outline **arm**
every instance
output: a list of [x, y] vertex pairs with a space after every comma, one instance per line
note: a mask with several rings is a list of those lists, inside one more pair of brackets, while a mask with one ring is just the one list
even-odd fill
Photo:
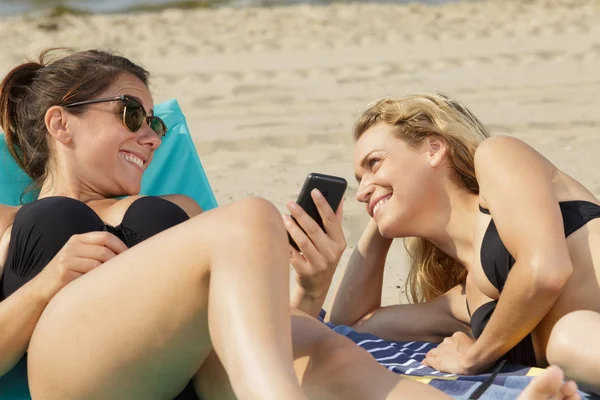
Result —
[[[35, 278], [0, 303], [0, 356], [0, 377], [8, 372], [20, 359], [25, 353], [34, 328], [42, 312], [53, 295], [51, 288], [43, 286], [41, 280]], [[7, 256], [11, 230], [13, 220], [18, 208], [0, 205], [0, 229], [3, 233], [0, 240], [0, 272], [2, 272]]]
[[[19, 360], [25, 353], [35, 325], [48, 301], [45, 297], [44, 289], [38, 285], [36, 280], [32, 280], [11, 296], [0, 303], [0, 356], [0, 377], [8, 372]], [[0, 241], [0, 275], [2, 274], [7, 255], [11, 227], [17, 208], [0, 205], [0, 229], [2, 233]]]
[[340, 259], [346, 247], [346, 243], [342, 227], [343, 211], [343, 199], [335, 213], [331, 208], [325, 198], [315, 189], [310, 193], [323, 222], [324, 230], [298, 205], [292, 202], [288, 203], [288, 208], [296, 222], [288, 215], [283, 216], [284, 223], [289, 234], [294, 240], [301, 252], [290, 246], [290, 262], [296, 273], [296, 285], [291, 294], [291, 307], [302, 311], [314, 317], [318, 316], [328, 293], [332, 279]]
[[424, 341], [437, 343], [456, 332], [462, 332], [471, 335], [470, 326], [462, 321], [467, 321], [466, 298], [463, 285], [458, 285], [434, 300], [422, 303], [397, 305], [379, 308], [368, 314], [351, 326], [357, 331], [370, 333], [386, 340], [395, 341]]
[[392, 241], [381, 236], [375, 223], [371, 219], [352, 255], [334, 301], [330, 319], [332, 323], [352, 326], [357, 331], [370, 333], [387, 340], [400, 341], [422, 341], [439, 342], [445, 337], [458, 331], [470, 333], [470, 327], [462, 321], [468, 321], [466, 306], [466, 298], [463, 286], [456, 286], [435, 300], [418, 304], [407, 304], [381, 307], [381, 299], [385, 261]]
[[497, 136], [482, 143], [475, 154], [475, 165], [482, 200], [488, 205], [503, 242], [516, 261], [508, 277], [494, 313], [482, 334], [462, 359], [463, 368], [471, 372], [477, 372], [492, 364], [534, 329], [553, 305], [570, 276], [573, 268], [564, 235], [562, 217], [552, 182], [555, 169], [549, 162], [527, 145], [515, 139]]
[[392, 240], [384, 238], [380, 235], [376, 223], [370, 220], [349, 260], [346, 270], [335, 297], [330, 317], [331, 322], [340, 325], [354, 325], [364, 317], [380, 307], [384, 272], [385, 262]]

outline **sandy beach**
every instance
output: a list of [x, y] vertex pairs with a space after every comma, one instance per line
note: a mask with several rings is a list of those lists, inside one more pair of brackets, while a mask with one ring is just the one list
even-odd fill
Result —
[[[354, 118], [367, 103], [381, 96], [417, 91], [442, 91], [464, 101], [496, 134], [511, 135], [524, 140], [600, 196], [600, 2], [596, 0], [491, 0], [448, 4], [439, 6], [376, 4], [338, 4], [327, 6], [296, 6], [268, 9], [166, 10], [158, 13], [37, 18], [14, 17], [0, 19], [0, 72], [2, 76], [26, 55], [34, 57], [46, 46], [67, 46], [79, 49], [99, 48], [116, 50], [146, 66], [153, 74], [153, 88], [156, 103], [176, 97], [186, 114], [198, 150], [219, 202], [225, 204], [249, 195], [260, 195], [270, 200], [284, 213], [286, 201], [295, 199], [306, 174], [315, 171], [344, 176], [349, 183], [344, 210], [344, 228], [349, 245], [336, 275], [337, 280], [368, 219], [363, 206], [354, 199], [357, 187], [353, 177], [353, 148], [351, 129]], [[383, 300], [386, 304], [403, 301], [403, 277], [407, 274], [402, 243], [397, 241], [388, 260]]]

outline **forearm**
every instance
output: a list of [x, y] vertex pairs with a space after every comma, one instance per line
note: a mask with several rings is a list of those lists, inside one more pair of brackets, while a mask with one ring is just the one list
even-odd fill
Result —
[[29, 344], [33, 331], [43, 311], [54, 293], [41, 285], [39, 280], [34, 279], [26, 284], [14, 293], [0, 303], [0, 376], [5, 374], [16, 365], [19, 360], [25, 353]]
[[450, 313], [447, 306], [443, 304], [444, 300], [437, 299], [432, 302], [394, 305], [380, 308], [364, 317], [361, 321], [352, 326], [357, 332], [369, 333], [386, 340], [395, 341], [421, 341], [439, 343], [445, 338], [459, 331], [470, 335], [471, 331], [469, 326], [453, 317]]
[[465, 365], [471, 369], [479, 371], [492, 364], [514, 347], [539, 324], [559, 296], [561, 291], [543, 284], [537, 284], [531, 273], [526, 268], [522, 268], [516, 263], [508, 278], [495, 310], [487, 325], [481, 335], [465, 355]]
[[380, 307], [383, 283], [384, 269], [385, 262], [392, 240], [383, 238], [379, 233], [377, 227], [371, 220], [351, 256], [345, 272], [335, 297], [331, 313], [331, 321], [337, 324], [352, 325], [369, 313]]

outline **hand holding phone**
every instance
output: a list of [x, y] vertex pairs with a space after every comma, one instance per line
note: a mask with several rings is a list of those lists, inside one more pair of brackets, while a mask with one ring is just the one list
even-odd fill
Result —
[[[311, 195], [314, 189], [317, 189], [329, 205], [334, 214], [336, 213], [347, 187], [347, 182], [344, 178], [340, 177], [316, 173], [310, 173], [307, 177], [302, 187], [296, 203], [318, 225], [323, 232], [326, 232], [326, 228], [323, 223], [322, 217]], [[300, 251], [299, 247], [288, 233], [290, 243], [296, 250]], [[305, 229], [300, 225], [301, 230], [306, 233]], [[296, 222], [295, 217], [292, 216]]]
[[[291, 253], [290, 262], [296, 272], [296, 279], [298, 286], [294, 292], [292, 305], [310, 314], [318, 313], [328, 291], [337, 266], [346, 248], [346, 244], [342, 226], [342, 200], [347, 184], [343, 178], [314, 173], [308, 175], [296, 203], [290, 202], [288, 206], [292, 216], [284, 216], [285, 223], [290, 241], [295, 250]], [[299, 242], [300, 246], [296, 244], [295, 240]]]

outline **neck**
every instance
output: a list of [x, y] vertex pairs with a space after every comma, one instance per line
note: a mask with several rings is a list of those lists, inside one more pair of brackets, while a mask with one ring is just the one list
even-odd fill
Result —
[[430, 241], [446, 254], [462, 263], [468, 270], [472, 262], [474, 254], [473, 243], [475, 225], [478, 215], [478, 195], [469, 192], [452, 184], [446, 192], [446, 196], [438, 206], [438, 210], [428, 214], [428, 218], [429, 222], [425, 225], [426, 229], [420, 236]]
[[58, 196], [62, 196], [72, 198], [86, 203], [93, 200], [105, 199], [104, 197], [82, 184], [77, 177], [67, 171], [69, 170], [59, 171], [58, 168], [49, 173], [40, 190], [39, 199], [47, 197]]

